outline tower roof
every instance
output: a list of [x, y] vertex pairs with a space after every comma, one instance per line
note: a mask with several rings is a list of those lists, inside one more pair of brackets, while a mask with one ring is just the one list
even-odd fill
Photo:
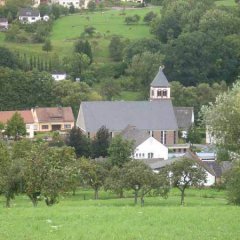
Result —
[[164, 73], [163, 72], [163, 68], [164, 67], [160, 66], [159, 71], [155, 77], [151, 84], [151, 87], [170, 87], [170, 85]]

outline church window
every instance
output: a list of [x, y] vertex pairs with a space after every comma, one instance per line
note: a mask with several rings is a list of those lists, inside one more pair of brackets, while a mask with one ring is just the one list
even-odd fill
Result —
[[163, 96], [166, 97], [167, 97], [167, 90], [163, 90]]
[[163, 91], [159, 90], [157, 92], [157, 97], [161, 97], [162, 96], [162, 92]]
[[152, 90], [152, 96], [154, 96], [154, 90]]
[[166, 137], [167, 139], [166, 135], [167, 137], [167, 132], [165, 130], [164, 133], [164, 144], [166, 144]]

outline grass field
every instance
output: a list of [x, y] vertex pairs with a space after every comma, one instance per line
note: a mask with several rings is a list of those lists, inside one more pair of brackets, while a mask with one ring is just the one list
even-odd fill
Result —
[[236, 0], [218, 0], [220, 1], [216, 1], [216, 5], [218, 6], [222, 6], [220, 5], [225, 6], [237, 6], [236, 2], [234, 1]]
[[[149, 27], [141, 21], [136, 25], [127, 25], [123, 22], [126, 16], [136, 14], [140, 15], [142, 20], [146, 12], [153, 11], [160, 15], [160, 7], [152, 7], [154, 8], [130, 9], [125, 10], [126, 15], [122, 15], [122, 10], [108, 10], [103, 12], [85, 13], [70, 15], [59, 19], [55, 21], [51, 35], [51, 39], [53, 47], [53, 51], [48, 55], [50, 56], [56, 53], [62, 57], [68, 55], [72, 52], [74, 41], [79, 38], [84, 29], [85, 26], [91, 26], [95, 27], [98, 34], [99, 35], [88, 40], [92, 43], [94, 54], [94, 58], [96, 62], [100, 63], [109, 61], [108, 52], [108, 46], [112, 35], [120, 35], [122, 38], [131, 40], [136, 39], [152, 37], [149, 31]], [[33, 55], [40, 55], [48, 57], [46, 53], [42, 51], [42, 44], [24, 44], [8, 43], [4, 41], [4, 33], [0, 33], [0, 45], [8, 47], [11, 49]]]
[[[134, 240], [183, 239], [187, 240], [198, 239], [239, 239], [240, 233], [239, 222], [240, 224], [240, 208], [238, 207], [227, 205], [224, 196], [224, 192], [218, 192], [215, 190], [187, 190], [186, 205], [183, 207], [179, 206], [180, 197], [178, 191], [174, 190], [167, 200], [155, 197], [149, 197], [145, 199], [145, 207], [134, 206], [132, 198], [118, 199], [113, 199], [113, 194], [103, 193], [99, 194], [102, 200], [91, 200], [92, 192], [80, 192], [75, 196], [66, 196], [56, 205], [52, 207], [46, 207], [42, 201], [37, 208], [33, 208], [26, 196], [18, 196], [14, 202], [14, 206], [9, 209], [2, 208], [0, 211], [0, 239], [13, 240], [41, 240], [45, 239], [58, 240], [78, 239], [91, 240], [110, 240], [114, 239], [123, 240]], [[88, 200], [83, 200], [83, 194]], [[3, 203], [2, 199], [0, 199], [1, 206]]]

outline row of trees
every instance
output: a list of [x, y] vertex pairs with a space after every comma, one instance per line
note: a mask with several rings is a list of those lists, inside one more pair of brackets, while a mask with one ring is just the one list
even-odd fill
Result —
[[[10, 208], [10, 201], [19, 193], [24, 193], [29, 197], [33, 204], [33, 206], [37, 206], [38, 202], [44, 199], [47, 205], [50, 206], [58, 202], [61, 193], [72, 191], [75, 192], [78, 187], [91, 187], [94, 191], [94, 198], [98, 200], [98, 194], [100, 189], [111, 190], [123, 198], [125, 189], [134, 191], [134, 202], [136, 205], [140, 196], [142, 207], [144, 204], [144, 198], [147, 194], [151, 193], [156, 196], [166, 197], [170, 188], [170, 182], [181, 190], [181, 204], [184, 204], [184, 193], [186, 188], [190, 186], [201, 185], [206, 178], [205, 173], [201, 168], [192, 167], [195, 165], [192, 160], [184, 159], [171, 165], [158, 173], [153, 172], [151, 168], [141, 161], [137, 160], [132, 160], [128, 155], [123, 164], [115, 160], [118, 155], [118, 151], [116, 148], [111, 152], [108, 160], [96, 161], [82, 157], [76, 158], [73, 147], [51, 147], [45, 143], [33, 142], [25, 140], [15, 142], [10, 148], [0, 141], [0, 193], [4, 194], [6, 198], [6, 206]], [[171, 170], [171, 175], [168, 174]]]

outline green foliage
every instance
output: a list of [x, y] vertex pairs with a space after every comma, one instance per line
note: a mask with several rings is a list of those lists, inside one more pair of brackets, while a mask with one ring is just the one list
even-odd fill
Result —
[[89, 11], [93, 12], [94, 11], [96, 10], [96, 2], [93, 0], [91, 1], [89, 1], [87, 6]]
[[84, 157], [89, 157], [91, 153], [90, 152], [90, 141], [82, 132], [79, 128], [75, 127], [71, 129], [69, 137], [67, 140], [67, 145], [73, 147], [75, 150], [75, 154], [76, 152], [77, 157], [86, 156]]
[[152, 11], [149, 12], [144, 16], [143, 21], [148, 24], [150, 24], [157, 16], [157, 14]]
[[101, 95], [107, 99], [109, 101], [113, 99], [113, 97], [118, 96], [120, 95], [121, 89], [120, 85], [117, 81], [116, 79], [106, 79], [102, 81], [100, 85], [100, 89]]
[[138, 15], [136, 14], [132, 16], [128, 16], [125, 18], [125, 22], [127, 25], [136, 24], [139, 22], [141, 17]]
[[33, 71], [29, 72], [25, 72], [18, 70], [14, 71], [6, 68], [0, 68], [0, 80], [1, 90], [0, 94], [1, 110], [8, 110], [25, 109], [30, 108], [36, 106], [50, 106], [55, 100], [52, 93], [53, 81], [52, 76], [44, 72]]
[[150, 86], [150, 84], [154, 78], [163, 60], [163, 56], [161, 54], [157, 53], [144, 52], [143, 54], [139, 54], [135, 55], [132, 59], [132, 61], [128, 69], [127, 68], [127, 73], [133, 76], [136, 81], [135, 84], [135, 89], [140, 89], [143, 93], [146, 98], [149, 94], [149, 88], [146, 88], [146, 86]]
[[86, 159], [85, 158], [81, 158], [80, 161], [80, 172], [81, 178], [85, 184], [89, 186], [94, 189], [95, 195], [94, 193], [94, 198], [97, 199], [99, 198], [98, 193], [100, 189], [104, 184], [106, 178], [108, 174], [108, 171], [105, 166], [104, 162], [100, 162]]
[[106, 157], [108, 154], [108, 150], [110, 142], [110, 134], [108, 130], [105, 126], [102, 126], [97, 132], [95, 137], [94, 138], [92, 142], [92, 157], [95, 158], [102, 157]]
[[238, 123], [240, 120], [240, 83], [238, 80], [233, 86], [233, 88], [224, 93], [220, 94], [216, 99], [215, 103], [211, 103], [209, 107], [203, 107], [202, 111], [204, 119], [204, 123], [206, 124], [209, 134], [211, 134], [216, 142], [216, 143], [220, 149], [224, 149], [231, 152], [235, 152], [239, 154], [239, 139], [240, 127]]
[[26, 135], [26, 127], [24, 121], [24, 120], [18, 112], [17, 111], [7, 123], [6, 130], [5, 129], [5, 134], [9, 137], [14, 137], [15, 140], [19, 140], [19, 138]]
[[42, 45], [42, 50], [48, 52], [52, 51], [52, 47], [53, 49], [51, 42], [51, 40], [50, 39], [46, 39], [43, 46]]
[[3, 47], [0, 47], [0, 66], [3, 67], [16, 68], [18, 65], [18, 61], [16, 55], [7, 48]]
[[185, 190], [190, 186], [201, 186], [206, 180], [206, 173], [200, 165], [195, 161], [191, 159], [185, 158], [181, 159], [183, 160], [173, 162], [166, 170], [169, 172], [170, 176], [170, 181], [173, 187], [177, 187], [181, 192], [181, 205], [184, 205]]
[[126, 140], [121, 137], [121, 135], [116, 135], [112, 140], [108, 150], [109, 155], [109, 159], [112, 165], [115, 166], [122, 167], [124, 164], [125, 163], [130, 161], [131, 160], [131, 156], [133, 153], [133, 142]]
[[123, 50], [125, 46], [125, 44], [121, 39], [119, 36], [113, 36], [111, 39], [109, 46], [109, 50], [110, 56], [114, 61], [118, 61], [122, 60], [123, 54]]
[[238, 159], [234, 164], [232, 168], [228, 171], [225, 177], [226, 177], [226, 181], [227, 197], [229, 202], [236, 205], [240, 205], [240, 167]]
[[187, 135], [187, 139], [185, 140], [193, 145], [194, 144], [200, 144], [202, 139], [201, 136], [201, 134], [199, 130], [196, 126], [191, 126], [191, 127], [188, 132]]
[[84, 41], [80, 39], [75, 43], [74, 47], [74, 51], [75, 53], [79, 53], [82, 54], [80, 53], [86, 54], [89, 58], [90, 59], [90, 63], [92, 63], [93, 59], [93, 56], [91, 46], [89, 42], [87, 41], [89, 40]]

